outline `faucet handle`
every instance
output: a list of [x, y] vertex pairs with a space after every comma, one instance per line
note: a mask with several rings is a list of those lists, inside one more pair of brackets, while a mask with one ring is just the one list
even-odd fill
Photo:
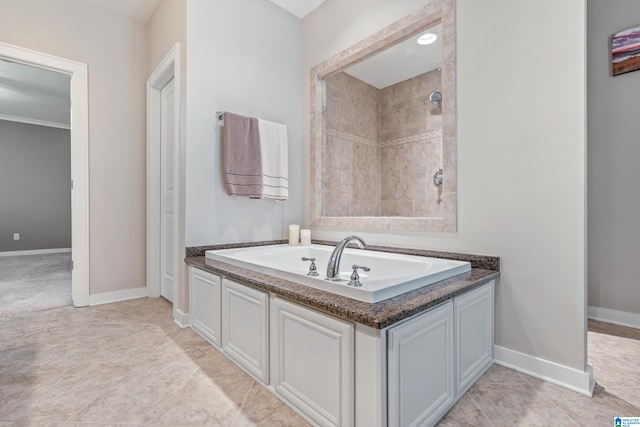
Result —
[[304, 261], [309, 261], [311, 262], [309, 268], [309, 270], [307, 274], [309, 276], [318, 276], [319, 274], [317, 271], [317, 266], [316, 268], [315, 262], [316, 258], [312, 257], [302, 257], [301, 260]]
[[349, 285], [355, 287], [362, 287], [362, 284], [359, 279], [358, 269], [360, 269], [366, 272], [370, 271], [370, 268], [365, 266], [359, 266], [354, 264], [352, 267], [353, 271], [351, 276], [350, 278]]

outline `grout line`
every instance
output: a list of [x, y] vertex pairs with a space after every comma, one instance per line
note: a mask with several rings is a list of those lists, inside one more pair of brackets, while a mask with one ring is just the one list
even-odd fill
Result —
[[474, 405], [480, 412], [484, 417], [491, 427], [495, 427], [494, 423], [492, 422], [482, 409], [481, 407], [475, 399], [471, 394], [468, 393], [471, 389], [464, 394], [468, 395]]

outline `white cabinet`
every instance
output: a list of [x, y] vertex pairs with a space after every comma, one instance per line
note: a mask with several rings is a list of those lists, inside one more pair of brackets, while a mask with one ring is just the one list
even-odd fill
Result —
[[269, 384], [268, 337], [268, 293], [259, 290], [233, 281], [225, 278], [222, 282], [222, 349], [229, 357], [265, 384]]
[[272, 365], [271, 383], [275, 391], [280, 397], [298, 410], [319, 426], [353, 426], [353, 359], [353, 324], [317, 312], [276, 297], [271, 301], [271, 357]]
[[459, 397], [467, 391], [490, 366], [493, 362], [493, 335], [494, 325], [493, 302], [493, 281], [479, 288], [454, 299], [454, 313], [456, 328], [456, 392]]
[[455, 392], [454, 387], [454, 346], [453, 303], [449, 301], [427, 312], [388, 330], [388, 390], [389, 426], [427, 426], [434, 425], [454, 403]]
[[489, 282], [474, 290], [460, 295], [436, 307], [383, 330], [345, 321], [254, 288], [192, 267], [190, 271], [190, 284], [192, 327], [210, 342], [221, 349], [228, 357], [264, 384], [280, 398], [314, 425], [321, 426], [389, 427], [406, 426], [433, 426], [493, 363], [494, 295], [494, 281]]
[[190, 310], [192, 318], [192, 328], [215, 346], [220, 346], [220, 324], [221, 319], [220, 302], [220, 289], [221, 277], [192, 267], [190, 269]]

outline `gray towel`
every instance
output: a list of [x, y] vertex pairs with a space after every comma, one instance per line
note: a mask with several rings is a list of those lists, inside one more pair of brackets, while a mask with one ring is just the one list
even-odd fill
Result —
[[223, 163], [225, 187], [228, 194], [232, 196], [240, 196], [254, 198], [261, 198], [263, 189], [262, 168], [258, 120], [254, 118], [247, 117], [225, 112], [224, 119]]

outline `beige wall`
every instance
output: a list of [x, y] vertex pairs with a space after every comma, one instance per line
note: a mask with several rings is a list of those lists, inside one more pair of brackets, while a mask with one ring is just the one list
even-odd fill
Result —
[[90, 252], [90, 293], [95, 294], [145, 286], [146, 257], [145, 250], [146, 199], [145, 192], [145, 82], [148, 74], [147, 37], [145, 24], [100, 8], [88, 2], [76, 0], [22, 0], [3, 3], [0, 18], [0, 41], [88, 64], [89, 90]]
[[[504, 0], [457, 0], [458, 224], [458, 233], [358, 232], [367, 242], [494, 255], [502, 257], [502, 270], [496, 293], [496, 345], [583, 371], [586, 363], [585, 208], [586, 175], [585, 160], [585, 32], [586, 8], [584, 0], [520, 2]], [[302, 27], [304, 92], [303, 113], [304, 163], [309, 164], [309, 68], [317, 64], [424, 5], [424, 1], [391, 2], [384, 0], [329, 0], [304, 19]], [[314, 228], [313, 237], [339, 239], [355, 231]], [[303, 218], [309, 218], [309, 197], [305, 195]], [[303, 175], [306, 189], [310, 179]], [[527, 55], [515, 55], [525, 49]]]
[[589, 102], [588, 106], [589, 234], [589, 306], [631, 313], [640, 314], [640, 290], [636, 268], [640, 251], [640, 205], [638, 197], [640, 146], [638, 139], [640, 124], [637, 107], [640, 96], [640, 70], [612, 78], [610, 68], [610, 37], [616, 32], [640, 25], [640, 3], [636, 0], [588, 0], [588, 86]]

